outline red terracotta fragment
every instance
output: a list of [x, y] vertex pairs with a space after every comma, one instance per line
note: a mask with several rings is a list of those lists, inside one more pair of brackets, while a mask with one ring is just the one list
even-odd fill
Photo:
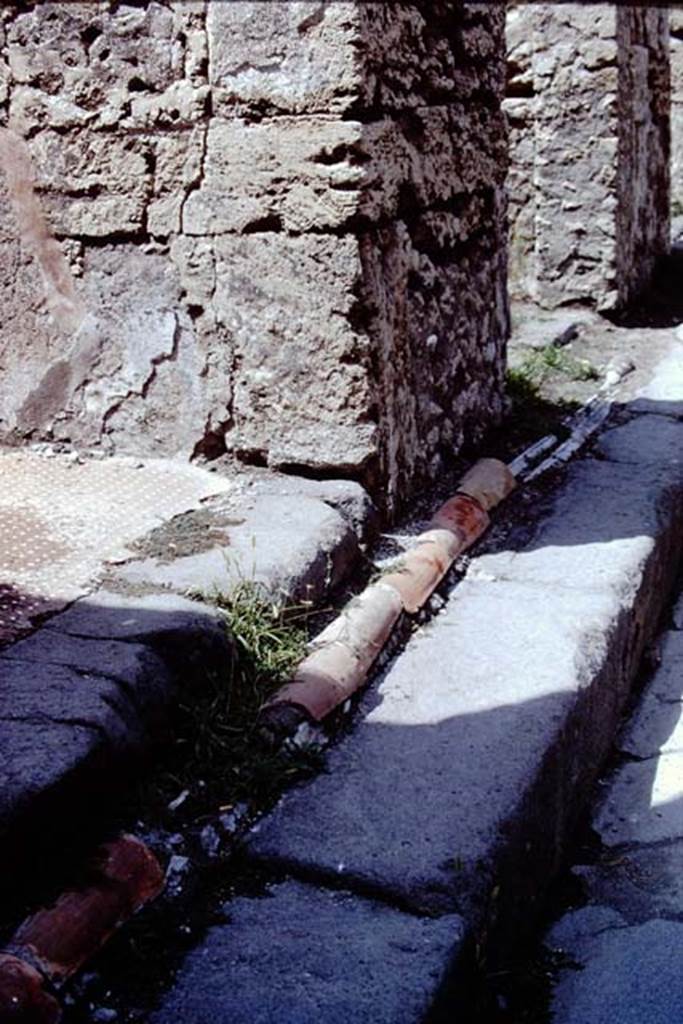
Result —
[[37, 970], [24, 961], [10, 954], [0, 954], [0, 1024], [56, 1024], [61, 1018], [61, 1008], [57, 1000], [44, 989], [44, 978]]
[[[130, 835], [123, 835], [104, 846], [94, 869], [92, 881], [81, 889], [63, 893], [52, 906], [41, 909], [22, 923], [8, 945], [8, 954], [0, 955], [0, 1023], [16, 1019], [24, 1024], [42, 1024], [59, 1020], [59, 1005], [43, 988], [44, 983], [59, 987], [98, 951], [115, 930], [163, 889], [164, 875], [157, 859], [144, 843]], [[2, 1016], [14, 1012], [12, 1007], [27, 1006], [23, 1016]]]

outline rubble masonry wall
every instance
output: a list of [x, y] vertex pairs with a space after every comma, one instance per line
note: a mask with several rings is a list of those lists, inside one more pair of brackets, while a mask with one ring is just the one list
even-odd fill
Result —
[[[44, 438], [135, 454], [229, 456], [239, 461], [322, 475], [344, 474], [361, 478], [393, 505], [439, 471], [445, 455], [476, 439], [500, 415], [507, 315], [503, 183], [508, 155], [501, 105], [505, 74], [502, 7], [436, 1], [426, 16], [418, 4], [182, 1], [162, 3], [42, 3], [30, 8], [3, 7], [0, 17], [0, 116], [12, 134], [3, 138], [1, 213], [0, 434], [8, 442]], [[25, 185], [31, 173], [36, 181], [38, 209]]]
[[511, 132], [510, 221], [511, 294], [516, 298], [531, 298], [550, 309], [573, 301], [607, 310], [625, 304], [647, 284], [656, 259], [667, 250], [669, 239], [669, 132], [670, 86], [667, 8], [606, 4], [519, 4], [511, 6], [507, 15], [508, 83], [505, 105]]
[[670, 15], [671, 34], [670, 39], [671, 57], [672, 99], [671, 124], [672, 146], [671, 176], [672, 214], [680, 218], [683, 214], [683, 8], [672, 7]]

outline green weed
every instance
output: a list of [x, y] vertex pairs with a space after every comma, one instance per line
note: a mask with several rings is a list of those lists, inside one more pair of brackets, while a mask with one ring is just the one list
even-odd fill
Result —
[[517, 453], [525, 446], [547, 434], [554, 434], [562, 441], [568, 433], [563, 421], [578, 408], [579, 403], [574, 401], [551, 401], [542, 394], [541, 385], [519, 369], [508, 370], [506, 378], [506, 388], [509, 405], [508, 414], [499, 432], [497, 452], [501, 458], [508, 458]]
[[270, 804], [288, 783], [319, 768], [320, 758], [316, 751], [267, 750], [258, 740], [256, 726], [259, 710], [270, 695], [289, 678], [298, 662], [305, 656], [307, 639], [305, 624], [309, 611], [301, 608], [284, 608], [266, 599], [254, 584], [244, 581], [230, 594], [214, 598], [233, 640], [232, 654], [224, 675], [205, 675], [187, 685], [178, 707], [173, 755], [169, 764], [149, 781], [141, 803], [163, 818], [169, 801], [185, 790], [190, 792], [174, 820], [180, 823], [243, 801], [258, 810]]
[[577, 358], [565, 349], [556, 346], [548, 345], [543, 348], [530, 352], [519, 366], [515, 372], [521, 377], [532, 383], [541, 384], [554, 374], [560, 374], [572, 380], [583, 381], [598, 379], [599, 375], [597, 370], [589, 361]]

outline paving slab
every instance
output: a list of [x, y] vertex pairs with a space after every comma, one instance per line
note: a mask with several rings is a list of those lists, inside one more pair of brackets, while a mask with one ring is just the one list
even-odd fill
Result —
[[93, 674], [117, 681], [125, 690], [142, 715], [147, 711], [152, 714], [168, 700], [169, 670], [164, 660], [156, 654], [151, 646], [141, 643], [119, 641], [106, 638], [91, 638], [64, 634], [55, 629], [42, 629], [32, 636], [10, 647], [0, 658], [0, 666], [7, 666], [8, 662], [16, 661], [33, 666], [34, 671], [39, 671], [39, 666], [63, 666], [71, 668], [81, 675]]
[[293, 1024], [348, 1024], [352, 1022], [380, 1024], [418, 1024], [440, 993], [451, 958], [458, 952], [463, 936], [462, 921], [454, 914], [436, 920], [412, 916], [378, 902], [291, 881], [274, 886], [261, 898], [236, 898], [225, 907], [229, 922], [210, 929], [200, 948], [189, 955], [160, 1008], [149, 1017], [152, 1024]]
[[[117, 569], [111, 577], [114, 581], [183, 593], [202, 593], [209, 597], [230, 592], [243, 580], [259, 584], [272, 598], [295, 602], [307, 600], [317, 603], [342, 580], [359, 556], [358, 541], [354, 528], [346, 518], [324, 501], [295, 494], [282, 495], [270, 493], [251, 505], [242, 506], [239, 520], [233, 519], [220, 542], [209, 550], [170, 559], [166, 550], [158, 557], [131, 561]], [[217, 524], [229, 516], [231, 508], [215, 501], [210, 508]]]
[[545, 937], [545, 946], [568, 955], [574, 965], [561, 968], [551, 1003], [552, 1020], [560, 1024], [598, 1024], [609, 1021], [662, 1024], [680, 1019], [683, 991], [683, 754], [672, 740], [678, 732], [682, 684], [683, 634], [669, 630], [659, 640], [660, 665], [648, 682], [641, 699], [617, 747], [640, 760], [626, 762], [602, 781], [603, 794], [594, 811], [593, 826], [606, 849], [594, 864], [574, 866], [573, 872], [581, 881], [587, 905], [564, 915]]
[[5, 841], [30, 823], [30, 819], [58, 799], [64, 816], [76, 818], [80, 810], [79, 795], [83, 788], [109, 787], [117, 772], [166, 735], [168, 712], [181, 689], [200, 673], [223, 672], [230, 656], [231, 641], [215, 609], [174, 595], [151, 595], [138, 599], [100, 592], [79, 600], [31, 636], [6, 648], [0, 655], [0, 722], [3, 745], [0, 766], [0, 835]]
[[142, 640], [168, 647], [176, 636], [187, 639], [191, 635], [198, 641], [225, 636], [219, 613], [211, 606], [176, 595], [161, 593], [132, 597], [100, 590], [74, 603], [66, 610], [46, 623], [42, 630], [83, 637], [119, 640], [133, 642]]
[[32, 661], [10, 660], [0, 664], [2, 687], [0, 691], [0, 721], [32, 722], [51, 721], [87, 725], [101, 732], [114, 745], [130, 745], [133, 749], [142, 739], [142, 729], [137, 712], [126, 693], [113, 679], [91, 672], [80, 672], [67, 666], [53, 665], [45, 666]]
[[624, 425], [610, 429], [600, 436], [595, 445], [595, 450], [607, 460], [619, 463], [634, 465], [641, 465], [649, 463], [666, 466], [674, 479], [680, 479], [683, 472], [683, 423], [676, 419], [670, 419], [665, 416], [639, 415]]
[[576, 962], [576, 968], [563, 971], [553, 996], [551, 1008], [552, 1020], [558, 1024], [671, 1024], [680, 1019], [683, 1002], [683, 922], [656, 920], [632, 926], [594, 914], [595, 908], [586, 908], [593, 913], [590, 921], [583, 920], [586, 911], [581, 911], [565, 922], [561, 933], [551, 934], [548, 943], [568, 955]]
[[584, 459], [570, 469], [548, 515], [541, 520], [533, 537], [522, 549], [484, 555], [474, 560], [469, 574], [481, 578], [537, 583], [547, 586], [618, 593], [626, 599], [633, 598], [649, 568], [664, 567], [679, 543], [675, 533], [680, 519], [679, 498], [682, 484], [663, 466], [653, 465], [648, 461], [638, 467], [594, 459]]
[[658, 843], [653, 846], [634, 847], [608, 859], [605, 864], [581, 865], [573, 870], [582, 881], [590, 900], [610, 906], [620, 913], [628, 923], [639, 923], [657, 917], [683, 920], [683, 840], [667, 843]]
[[683, 752], [683, 633], [671, 631], [663, 635], [660, 644], [660, 666], [648, 684], [638, 708], [619, 739], [618, 746], [621, 751], [639, 758], [650, 758], [662, 753]]
[[350, 524], [361, 542], [366, 542], [374, 537], [380, 528], [379, 514], [367, 491], [356, 481], [341, 479], [326, 479], [318, 480], [290, 475], [267, 472], [237, 478], [231, 496], [232, 502], [242, 508], [254, 501], [272, 496], [291, 497], [302, 497], [322, 501], [340, 513]]
[[680, 418], [683, 414], [683, 349], [679, 340], [671, 346], [669, 351], [659, 362], [650, 380], [641, 390], [638, 396], [629, 406], [632, 411], [638, 413], [649, 413]]
[[0, 784], [2, 788], [2, 808], [0, 812], [3, 836], [9, 825], [13, 826], [34, 812], [37, 804], [41, 804], [46, 793], [53, 792], [77, 774], [98, 767], [98, 753], [102, 744], [101, 733], [93, 726], [71, 722], [33, 721], [0, 721]]
[[637, 758], [651, 758], [660, 753], [668, 753], [683, 752], [683, 695], [676, 700], [662, 698], [652, 693], [644, 700], [636, 717], [625, 731], [618, 744], [620, 750]]

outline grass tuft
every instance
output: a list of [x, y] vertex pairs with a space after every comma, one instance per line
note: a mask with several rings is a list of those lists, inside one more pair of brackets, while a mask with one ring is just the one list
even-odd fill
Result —
[[149, 780], [140, 802], [157, 818], [166, 819], [168, 803], [186, 789], [190, 793], [173, 819], [177, 825], [238, 803], [246, 803], [256, 811], [269, 806], [287, 784], [320, 768], [320, 756], [316, 749], [271, 751], [260, 743], [255, 729], [259, 710], [271, 694], [288, 679], [306, 652], [308, 608], [283, 608], [264, 597], [255, 584], [244, 581], [229, 595], [220, 595], [213, 600], [220, 609], [233, 640], [233, 653], [224, 676], [203, 676], [188, 686], [179, 704], [174, 748], [170, 763]]
[[542, 394], [541, 385], [519, 369], [510, 369], [506, 377], [506, 388], [509, 405], [509, 410], [500, 433], [498, 453], [500, 457], [506, 459], [518, 454], [523, 447], [547, 434], [554, 434], [562, 441], [569, 433], [563, 421], [579, 408], [579, 402], [562, 400], [551, 401]]
[[532, 383], [540, 385], [549, 377], [559, 373], [573, 380], [580, 381], [596, 380], [600, 377], [597, 369], [587, 360], [577, 358], [563, 348], [549, 345], [540, 349], [530, 352], [516, 370], [516, 374]]

